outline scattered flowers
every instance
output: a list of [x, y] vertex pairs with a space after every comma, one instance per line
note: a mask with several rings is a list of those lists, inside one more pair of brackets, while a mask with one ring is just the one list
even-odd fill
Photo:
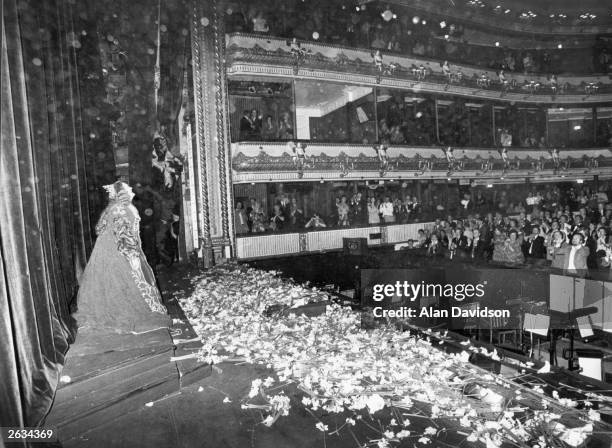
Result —
[[322, 423], [323, 422], [318, 422], [315, 426], [317, 429], [323, 432], [329, 431], [328, 430], [328, 426]]
[[[361, 315], [347, 307], [327, 303], [324, 314], [313, 316], [301, 315], [296, 307], [316, 302], [327, 302], [327, 292], [281, 279], [274, 270], [268, 272], [231, 264], [214, 268], [194, 280], [194, 293], [181, 301], [181, 305], [203, 345], [197, 357], [208, 364], [232, 361], [260, 364], [273, 370], [277, 375], [254, 379], [241, 407], [245, 409], [258, 409], [267, 412], [261, 424], [272, 426], [280, 417], [290, 414], [290, 398], [282, 392], [284, 384], [295, 383], [304, 394], [300, 403], [310, 412], [340, 413], [353, 412], [342, 427], [354, 427], [365, 412], [373, 414], [387, 408], [410, 412], [409, 417], [432, 422], [440, 418], [456, 420], [456, 429], [466, 428], [466, 440], [471, 443], [480, 442], [488, 447], [499, 447], [505, 441], [521, 446], [534, 446], [540, 433], [547, 431], [570, 446], [580, 446], [594, 430], [592, 422], [578, 428], [568, 428], [559, 422], [561, 416], [546, 408], [575, 407], [575, 402], [555, 395], [556, 402], [532, 400], [532, 405], [522, 409], [538, 407], [528, 419], [522, 411], [518, 416], [508, 407], [517, 404], [523, 399], [519, 390], [511, 390], [508, 382], [494, 375], [487, 375], [467, 362], [469, 357], [467, 350], [452, 356], [435, 347], [439, 344], [390, 326], [366, 330], [361, 327]], [[394, 418], [380, 429], [380, 438], [369, 441], [368, 446], [389, 447], [407, 438], [422, 445], [430, 445], [440, 432], [448, 429], [429, 426], [422, 432], [405, 429], [412, 423], [396, 412]], [[478, 351], [499, 360], [498, 353], [475, 348], [466, 340], [462, 345], [469, 351]], [[588, 415], [590, 421], [599, 422], [600, 414], [592, 409]], [[329, 427], [320, 420], [314, 427], [326, 433]], [[533, 389], [543, 395], [544, 390], [537, 386]], [[231, 403], [226, 396], [222, 402]]]

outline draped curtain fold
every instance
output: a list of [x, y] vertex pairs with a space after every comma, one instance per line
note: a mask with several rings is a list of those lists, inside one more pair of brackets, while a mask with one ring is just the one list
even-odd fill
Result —
[[92, 246], [91, 219], [97, 207], [90, 207], [87, 182], [93, 164], [82, 134], [91, 132], [84, 129], [80, 104], [80, 82], [77, 69], [82, 27], [75, 30], [75, 3], [68, 0], [2, 0], [1, 115], [2, 143], [0, 158], [0, 376], [0, 426], [36, 426], [42, 422], [51, 405], [66, 351], [74, 336], [70, 313], [70, 303], [78, 287], [78, 279]]
[[189, 67], [188, 63], [191, 55], [191, 50], [189, 34], [189, 16], [186, 12], [189, 6], [182, 0], [172, 0], [161, 3], [161, 26], [165, 25], [161, 38], [160, 54], [161, 76], [159, 95], [158, 119], [161, 125], [166, 128], [167, 136], [173, 144], [178, 144], [178, 133], [183, 125], [177, 121], [183, 99], [182, 94], [185, 70]]

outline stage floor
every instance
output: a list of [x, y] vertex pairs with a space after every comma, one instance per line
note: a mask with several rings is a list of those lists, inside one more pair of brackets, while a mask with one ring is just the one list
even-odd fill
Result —
[[[345, 431], [341, 431], [341, 436], [328, 436], [315, 428], [315, 421], [299, 403], [303, 394], [294, 388], [289, 391], [292, 407], [290, 414], [281, 418], [270, 428], [261, 424], [262, 418], [257, 412], [241, 409], [240, 400], [248, 394], [253, 379], [267, 376], [266, 369], [250, 365], [220, 364], [211, 376], [184, 389], [180, 393], [128, 414], [119, 417], [115, 420], [83, 436], [80, 440], [65, 444], [65, 448], [96, 447], [104, 448], [113, 447], [148, 448], [160, 447], [207, 448], [321, 448], [326, 446], [330, 448], [356, 448], [356, 441]], [[344, 414], [333, 414], [323, 419], [330, 429], [343, 424], [346, 418]], [[430, 425], [428, 420], [411, 419], [411, 430], [423, 430]], [[464, 437], [458, 439], [456, 435], [449, 435], [448, 446], [456, 446]], [[357, 437], [363, 442], [366, 435], [357, 433]], [[227, 396], [232, 403], [222, 403]]]
[[[241, 400], [248, 395], [253, 380], [274, 373], [264, 367], [250, 364], [221, 363], [210, 370], [209, 374], [151, 400], [114, 405], [112, 417], [94, 427], [81, 427], [76, 436], [62, 441], [65, 448], [96, 447], [106, 448], [111, 447], [178, 447], [219, 448], [228, 447], [277, 448], [328, 447], [333, 448], [356, 447], [380, 433], [369, 431], [366, 425], [358, 425], [352, 435], [344, 429], [339, 436], [321, 432], [315, 426], [316, 420], [301, 403], [302, 392], [291, 386], [284, 388], [291, 400], [291, 411], [287, 417], [281, 417], [270, 429], [261, 423], [265, 413], [241, 407]], [[176, 298], [192, 293], [192, 284], [189, 279], [199, 271], [183, 266], [176, 266], [159, 273], [160, 284], [170, 311], [176, 318], [183, 315]], [[455, 428], [436, 440], [436, 447], [466, 446], [465, 437], [460, 428]], [[320, 419], [332, 431], [344, 423], [348, 414], [325, 414]], [[422, 432], [432, 424], [429, 418], [410, 417], [410, 431]], [[392, 417], [386, 409], [375, 415], [376, 420], [369, 421], [373, 428], [380, 426], [378, 420], [387, 421]], [[605, 437], [594, 441], [588, 446], [596, 448], [610, 446]], [[194, 336], [189, 328], [185, 328], [182, 338]], [[457, 422], [448, 422], [447, 429], [451, 429]], [[414, 441], [398, 446], [414, 446]], [[425, 407], [422, 413], [430, 415]], [[188, 348], [181, 353], [190, 353]]]

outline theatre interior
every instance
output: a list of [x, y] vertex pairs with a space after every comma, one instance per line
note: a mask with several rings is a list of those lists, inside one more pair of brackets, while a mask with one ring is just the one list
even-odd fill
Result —
[[181, 447], [230, 448], [612, 447], [612, 2], [594, 0], [2, 0], [0, 208], [0, 447]]

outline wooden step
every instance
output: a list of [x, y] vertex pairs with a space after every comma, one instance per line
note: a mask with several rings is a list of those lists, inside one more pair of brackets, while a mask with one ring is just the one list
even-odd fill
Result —
[[201, 341], [186, 318], [180, 320], [176, 319], [173, 325], [172, 337], [175, 348], [174, 355], [177, 359], [176, 364], [179, 374], [181, 388], [187, 386], [207, 377], [212, 374], [212, 366], [194, 358], [192, 356], [197, 354], [202, 346]]
[[172, 355], [173, 350], [173, 346], [157, 346], [159, 347], [142, 348], [119, 351], [111, 351], [95, 355], [73, 356], [69, 357], [63, 370], [62, 375], [70, 378], [69, 382], [60, 383], [58, 390], [59, 391], [67, 387], [71, 387], [78, 383], [106, 373], [114, 369], [118, 369], [140, 360], [160, 354], [165, 354], [169, 360]]
[[74, 417], [78, 417], [82, 412], [86, 412], [92, 408], [122, 396], [156, 381], [158, 375], [174, 374], [178, 377], [175, 363], [171, 362], [172, 351], [167, 351], [150, 356], [142, 357], [127, 363], [105, 370], [90, 378], [66, 386], [56, 391], [54, 410], [58, 415], [62, 415], [69, 419]]
[[[60, 441], [65, 444], [70, 441], [76, 440], [91, 431], [115, 420], [121, 416], [142, 408], [148, 403], [156, 401], [179, 392], [179, 382], [175, 366], [173, 371], [157, 369], [151, 372], [152, 374], [147, 381], [142, 381], [142, 378], [138, 378], [140, 385], [122, 394], [114, 394], [110, 400], [97, 404], [81, 414], [63, 422], [57, 426]], [[83, 446], [84, 442], [80, 443], [75, 446]]]
[[70, 381], [62, 383], [56, 392], [54, 404], [45, 424], [58, 427], [61, 440], [69, 440], [111, 421], [121, 415], [139, 409], [148, 402], [157, 400], [173, 393], [177, 393], [180, 389], [179, 374], [176, 363], [171, 360], [175, 348], [167, 329], [138, 335], [113, 335], [103, 338], [92, 335], [85, 335], [78, 339], [69, 352], [61, 375], [70, 377]]

